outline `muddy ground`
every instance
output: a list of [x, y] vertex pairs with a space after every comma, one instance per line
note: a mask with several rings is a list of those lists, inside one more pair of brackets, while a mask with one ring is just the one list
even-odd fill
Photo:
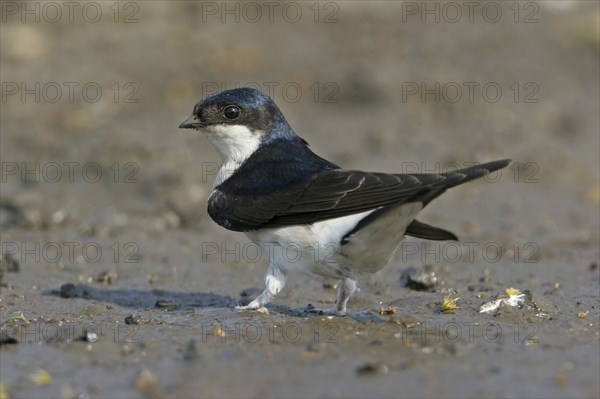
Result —
[[[428, 14], [421, 2], [238, 3], [153, 1], [76, 3], [2, 2], [1, 47], [1, 202], [2, 244], [0, 396], [13, 398], [66, 397], [599, 397], [599, 293], [599, 127], [599, 4], [593, 1], [475, 2], [472, 9], [462, 3], [429, 2]], [[284, 292], [269, 307], [269, 315], [233, 310], [261, 290], [267, 260], [240, 234], [227, 231], [212, 223], [205, 210], [219, 156], [207, 140], [196, 133], [177, 129], [198, 99], [216, 90], [249, 83], [271, 93], [293, 127], [319, 154], [347, 167], [391, 172], [437, 171], [474, 162], [512, 157], [514, 165], [500, 174], [450, 191], [427, 208], [420, 219], [456, 232], [461, 243], [432, 243], [408, 239], [384, 270], [363, 279], [345, 317], [328, 317], [318, 310], [333, 306], [336, 282], [293, 274]], [[480, 305], [504, 297], [509, 287], [526, 294], [517, 306], [502, 305], [491, 313], [479, 313]], [[441, 311], [444, 297], [458, 298], [455, 311]]]

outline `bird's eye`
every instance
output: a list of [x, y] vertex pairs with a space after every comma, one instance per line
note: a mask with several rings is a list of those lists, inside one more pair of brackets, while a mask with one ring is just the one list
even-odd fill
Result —
[[226, 107], [225, 107], [223, 111], [223, 115], [228, 119], [233, 120], [238, 118], [240, 114], [240, 108], [234, 105], [230, 105]]

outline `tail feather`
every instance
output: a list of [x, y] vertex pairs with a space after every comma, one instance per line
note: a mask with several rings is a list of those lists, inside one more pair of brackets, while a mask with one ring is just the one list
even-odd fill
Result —
[[442, 241], [446, 240], [455, 241], [459, 241], [458, 237], [453, 233], [438, 227], [432, 226], [425, 223], [420, 222], [415, 219], [411, 223], [407, 228], [405, 234], [414, 237], [431, 240]]
[[457, 170], [443, 173], [436, 176], [444, 176], [445, 178], [438, 183], [434, 189], [430, 190], [424, 195], [421, 194], [419, 200], [421, 200], [425, 206], [434, 199], [441, 195], [448, 189], [476, 179], [484, 176], [492, 172], [503, 168], [507, 166], [511, 163], [511, 159], [494, 161]]
[[[508, 166], [512, 161], [507, 159], [490, 162], [440, 174], [447, 178], [441, 182], [441, 186], [436, 190], [432, 190], [420, 198], [424, 207], [430, 202], [442, 194], [448, 189], [484, 176], [490, 173]], [[443, 240], [449, 240], [458, 241], [457, 236], [452, 232], [420, 222], [415, 219], [408, 227], [405, 234], [415, 237], [425, 239], [442, 241]]]
[[511, 163], [511, 159], [504, 159], [490, 162], [461, 169], [449, 172], [443, 174], [450, 180], [446, 186], [446, 188], [450, 188], [484, 176], [495, 171], [506, 167]]

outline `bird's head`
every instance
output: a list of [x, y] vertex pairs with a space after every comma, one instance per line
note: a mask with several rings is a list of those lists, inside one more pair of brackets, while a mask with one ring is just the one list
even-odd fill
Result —
[[284, 139], [293, 140], [297, 137], [271, 98], [260, 91], [252, 88], [240, 88], [224, 91], [211, 95], [198, 102], [195, 106], [191, 116], [179, 125], [180, 128], [193, 129], [204, 132], [217, 148], [221, 154], [224, 160], [241, 160], [246, 158], [262, 145], [277, 139]]

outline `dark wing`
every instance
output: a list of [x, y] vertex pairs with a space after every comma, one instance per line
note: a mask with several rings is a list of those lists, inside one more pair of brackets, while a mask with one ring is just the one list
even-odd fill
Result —
[[255, 193], [250, 184], [245, 191], [235, 181], [235, 190], [229, 190], [227, 186], [228, 180], [214, 191], [209, 201], [209, 213], [216, 222], [226, 228], [237, 231], [246, 231], [272, 227], [280, 227], [299, 224], [307, 224], [366, 211], [389, 205], [419, 201], [425, 205], [449, 188], [479, 177], [508, 165], [510, 161], [504, 160], [440, 174], [390, 174], [343, 170], [339, 169], [322, 171], [311, 174], [300, 181], [269, 192]]

